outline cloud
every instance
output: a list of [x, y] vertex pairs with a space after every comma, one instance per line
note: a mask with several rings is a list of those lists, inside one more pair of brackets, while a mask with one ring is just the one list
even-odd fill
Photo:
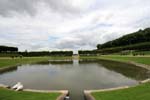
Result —
[[64, 13], [68, 14], [72, 13], [70, 14], [80, 13], [84, 11], [87, 11], [89, 7], [89, 5], [90, 7], [92, 2], [93, 4], [93, 0], [89, 0], [87, 3], [87, 0], [12, 0], [14, 1], [10, 0], [0, 0], [0, 15], [5, 16], [10, 16], [14, 13], [26, 13], [30, 15], [34, 15], [38, 12], [36, 12], [38, 7], [42, 4], [44, 4], [44, 5], [49, 7], [52, 10], [60, 13]]
[[110, 40], [114, 39], [126, 34], [139, 30], [140, 28], [144, 28], [149, 27], [150, 19], [149, 21], [150, 15], [150, 5], [149, 7], [150, 1], [148, 0], [133, 0], [129, 2], [125, 0], [120, 1], [120, 0], [78, 0], [0, 0], [0, 45], [6, 45], [15, 46], [19, 47], [19, 50], [23, 51], [27, 49], [31, 51], [34, 50], [73, 50], [77, 51], [79, 49], [95, 49], [98, 43], [103, 43]]
[[[10, 16], [14, 13], [12, 12], [23, 13], [27, 13], [31, 15], [34, 15], [36, 12], [35, 6], [37, 2], [36, 1], [36, 0], [12, 0], [14, 1], [10, 0], [0, 0], [0, 14], [3, 16]], [[40, 0], [37, 0], [38, 1]]]

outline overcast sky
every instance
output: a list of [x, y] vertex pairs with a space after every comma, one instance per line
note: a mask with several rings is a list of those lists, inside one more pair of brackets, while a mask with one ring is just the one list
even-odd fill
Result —
[[150, 26], [150, 0], [0, 0], [0, 45], [17, 46], [20, 51], [29, 50], [27, 51], [40, 50], [72, 50], [77, 51], [79, 48], [80, 50], [87, 49], [95, 49], [98, 43], [103, 43], [110, 40], [117, 38], [128, 33], [136, 31], [140, 29], [143, 29]]

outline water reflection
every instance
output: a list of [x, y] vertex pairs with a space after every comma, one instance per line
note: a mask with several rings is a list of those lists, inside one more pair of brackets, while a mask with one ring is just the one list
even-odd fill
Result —
[[136, 80], [139, 81], [149, 78], [150, 78], [150, 73], [147, 69], [143, 68], [130, 64], [119, 62], [105, 60], [91, 59], [83, 59], [78, 62], [81, 64], [94, 63], [98, 63], [100, 67], [103, 67], [115, 72], [119, 73], [125, 76]]
[[120, 73], [125, 76], [133, 79], [141, 81], [142, 80], [149, 78], [149, 74], [150, 75], [148, 70], [144, 68], [141, 68], [137, 66], [129, 64], [119, 62], [109, 61], [104, 60], [100, 60], [98, 63], [104, 67], [110, 70], [112, 70], [118, 73]]

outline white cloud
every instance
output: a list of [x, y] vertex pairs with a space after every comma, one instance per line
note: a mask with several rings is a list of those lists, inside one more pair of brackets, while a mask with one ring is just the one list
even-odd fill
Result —
[[88, 49], [95, 49], [97, 44], [106, 42], [106, 41], [114, 39], [130, 32], [134, 32], [141, 28], [149, 27], [150, 19], [149, 21], [150, 15], [150, 0], [134, 0], [130, 1], [122, 0], [80, 0], [12, 0], [1, 0], [0, 3], [0, 45], [18, 46], [20, 50], [54, 50], [65, 49], [69, 50]]

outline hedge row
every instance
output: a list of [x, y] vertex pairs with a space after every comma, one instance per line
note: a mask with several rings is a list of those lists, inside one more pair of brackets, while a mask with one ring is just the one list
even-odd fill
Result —
[[29, 57], [34, 56], [72, 56], [73, 55], [73, 51], [51, 51], [53, 52], [46, 51], [42, 51], [44, 52], [41, 51], [39, 52], [19, 52], [20, 55]]
[[25, 57], [30, 57], [43, 56], [72, 56], [73, 54], [73, 52], [71, 51], [51, 51], [53, 52], [45, 51], [41, 51], [37, 52], [2, 52], [0, 53], [0, 57], [20, 57], [24, 56]]
[[16, 47], [12, 47], [4, 46], [0, 46], [0, 52], [18, 52], [18, 48]]
[[150, 42], [143, 42], [145, 43], [140, 43], [131, 45], [118, 47], [110, 48], [103, 49], [99, 50], [97, 50], [97, 53], [106, 53], [104, 54], [110, 53], [114, 53], [127, 50], [133, 50], [146, 51], [150, 50]]

